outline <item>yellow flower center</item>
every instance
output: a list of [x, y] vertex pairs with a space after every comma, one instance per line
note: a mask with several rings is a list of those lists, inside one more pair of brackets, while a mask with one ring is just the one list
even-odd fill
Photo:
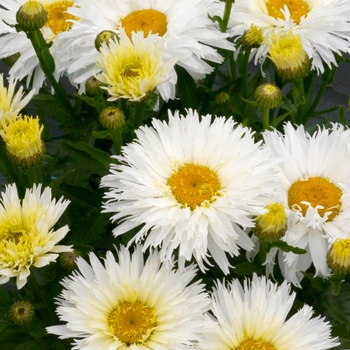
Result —
[[48, 14], [48, 19], [45, 26], [50, 28], [55, 35], [70, 30], [73, 23], [71, 22], [67, 22], [67, 20], [76, 20], [77, 18], [67, 12], [67, 8], [74, 6], [74, 1], [59, 0], [49, 5], [43, 4]]
[[300, 202], [308, 202], [314, 208], [318, 205], [324, 208], [318, 209], [318, 213], [323, 218], [326, 212], [331, 212], [326, 221], [332, 221], [339, 213], [341, 206], [341, 201], [342, 191], [328, 179], [320, 177], [313, 177], [305, 180], [299, 180], [292, 184], [288, 192], [288, 205], [293, 210], [302, 212], [303, 216], [305, 216], [309, 206]]
[[245, 340], [236, 348], [233, 350], [276, 350], [276, 349], [270, 342], [266, 342], [261, 340], [248, 339], [246, 340]]
[[121, 25], [130, 39], [132, 38], [132, 32], [136, 32], [143, 31], [146, 38], [150, 32], [153, 34], [157, 34], [162, 37], [167, 31], [167, 17], [162, 13], [156, 10], [150, 9], [145, 9], [132, 12], [128, 15], [121, 21]]
[[284, 208], [284, 204], [276, 202], [266, 206], [267, 212], [261, 215], [256, 218], [256, 226], [254, 232], [258, 237], [264, 241], [273, 241], [282, 237], [286, 229], [287, 217]]
[[331, 268], [338, 273], [341, 272], [349, 273], [350, 267], [350, 238], [346, 238], [344, 239], [337, 239], [333, 244], [328, 253], [328, 263]]
[[244, 44], [248, 47], [257, 48], [262, 44], [263, 40], [263, 33], [262, 29], [257, 27], [253, 24], [252, 24], [250, 28], [243, 34], [243, 40]]
[[268, 12], [269, 16], [271, 16], [277, 19], [277, 18], [286, 19], [281, 11], [286, 5], [288, 8], [290, 13], [291, 19], [293, 19], [294, 23], [299, 24], [302, 16], [306, 17], [310, 10], [309, 5], [303, 0], [267, 0], [266, 5]]
[[193, 164], [185, 164], [175, 173], [168, 179], [168, 185], [171, 189], [174, 196], [178, 202], [184, 206], [188, 206], [193, 210], [198, 206], [203, 206], [207, 207], [212, 202], [220, 195], [219, 191], [221, 186], [218, 176], [213, 170], [205, 166]]
[[111, 313], [108, 318], [110, 332], [116, 336], [127, 345], [143, 343], [147, 340], [156, 326], [155, 310], [147, 306], [140, 302], [124, 302], [126, 303], [119, 304]]

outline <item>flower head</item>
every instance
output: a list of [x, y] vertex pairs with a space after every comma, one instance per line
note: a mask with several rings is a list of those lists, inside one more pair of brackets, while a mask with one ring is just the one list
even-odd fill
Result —
[[350, 13], [350, 3], [345, 0], [324, 1], [320, 0], [235, 0], [232, 6], [232, 14], [229, 25], [229, 29], [234, 37], [239, 38], [254, 25], [257, 29], [261, 29], [264, 40], [260, 47], [252, 50], [252, 58], [255, 54], [255, 62], [262, 61], [267, 57], [268, 43], [273, 33], [282, 35], [290, 31], [295, 35], [300, 35], [302, 46], [308, 58], [312, 61], [312, 65], [311, 69], [316, 69], [318, 73], [324, 72], [324, 63], [331, 68], [332, 64], [337, 65], [336, 59], [335, 55], [343, 52], [350, 53], [350, 43], [348, 40], [348, 34], [350, 30], [350, 24], [348, 20]]
[[39, 119], [26, 116], [20, 117], [12, 121], [0, 131], [0, 134], [5, 142], [8, 155], [13, 162], [19, 166], [25, 167], [29, 167], [38, 163], [43, 158], [45, 151], [45, 146], [41, 138], [41, 134], [43, 130], [43, 125], [39, 126]]
[[16, 184], [6, 186], [6, 190], [2, 194], [2, 199], [0, 205], [0, 284], [7, 283], [11, 277], [16, 277], [17, 287], [20, 290], [26, 283], [32, 266], [40, 268], [56, 260], [60, 252], [70, 251], [71, 247], [55, 245], [64, 238], [68, 231], [67, 225], [55, 231], [52, 227], [57, 221], [66, 208], [69, 203], [62, 198], [57, 201], [51, 197], [51, 190], [48, 186], [41, 194], [41, 185], [35, 186], [31, 189], [27, 189], [24, 199], [21, 201], [18, 196]]
[[285, 281], [279, 286], [264, 278], [253, 275], [252, 281], [245, 279], [243, 288], [238, 280], [234, 280], [226, 286], [218, 281], [212, 297], [213, 304], [212, 311], [218, 322], [208, 317], [208, 326], [204, 331], [204, 338], [198, 345], [198, 349], [203, 350], [219, 349], [246, 350], [282, 350], [286, 349], [301, 350], [325, 350], [338, 346], [337, 338], [331, 338], [331, 328], [329, 323], [319, 317], [313, 317], [313, 311], [311, 307], [305, 305], [297, 312], [287, 319], [287, 316], [291, 310], [296, 294], [290, 292], [290, 286]]
[[334, 273], [342, 277], [350, 273], [350, 238], [349, 237], [341, 239], [338, 239], [334, 241], [329, 250], [327, 255], [327, 259], [329, 267], [334, 271]]
[[23, 86], [20, 86], [15, 94], [15, 87], [18, 79], [14, 79], [11, 75], [8, 80], [8, 86], [6, 87], [4, 83], [4, 79], [3, 74], [0, 74], [0, 125], [11, 121], [17, 118], [20, 112], [29, 102], [35, 93], [35, 89], [31, 90], [23, 99]]
[[[110, 40], [107, 46], [106, 42], [101, 48], [101, 56], [97, 58], [97, 65], [103, 72], [95, 77], [107, 86], [101, 88], [107, 90], [111, 97], [108, 99], [111, 101], [121, 98], [127, 99], [131, 101], [139, 101], [155, 90], [160, 85], [170, 79], [172, 74], [175, 74], [173, 67], [177, 59], [172, 59], [166, 62], [163, 61], [163, 44], [161, 40], [156, 40], [151, 36], [145, 38], [142, 32], [133, 35], [132, 40], [126, 35], [124, 31], [120, 32], [119, 40]], [[167, 99], [166, 94], [162, 98]]]
[[303, 126], [294, 127], [288, 122], [284, 127], [284, 135], [276, 131], [265, 131], [264, 136], [265, 143], [275, 155], [282, 158], [280, 177], [283, 188], [280, 201], [284, 204], [288, 220], [288, 228], [283, 238], [289, 245], [307, 250], [306, 254], [298, 255], [291, 252], [283, 253], [284, 277], [298, 286], [303, 276], [299, 271], [306, 271], [313, 264], [317, 276], [329, 277], [330, 273], [326, 257], [331, 244], [338, 238], [346, 238], [350, 221], [350, 204], [349, 200], [350, 188], [348, 181], [350, 177], [350, 154], [348, 146], [350, 139], [350, 129], [344, 129], [340, 124], [335, 124], [329, 129], [320, 129], [312, 135], [306, 133]]
[[10, 308], [8, 315], [10, 321], [19, 326], [27, 325], [28, 324], [33, 320], [35, 315], [35, 311], [34, 307], [29, 301], [25, 300], [21, 300], [14, 303]]
[[153, 120], [153, 127], [142, 127], [136, 131], [136, 141], [123, 147], [121, 156], [116, 156], [120, 165], [111, 164], [110, 174], [102, 178], [101, 186], [110, 188], [105, 197], [104, 211], [114, 213], [111, 220], [118, 221], [118, 225], [114, 230], [114, 235], [120, 235], [143, 224], [132, 240], [137, 242], [145, 238], [144, 248], [160, 246], [161, 261], [170, 261], [174, 250], [178, 248], [179, 256], [179, 265], [183, 266], [185, 261], [194, 257], [203, 271], [203, 261], [208, 261], [209, 253], [224, 272], [228, 273], [230, 266], [225, 253], [239, 255], [239, 246], [250, 251], [254, 245], [242, 228], [255, 226], [252, 217], [263, 213], [267, 198], [277, 187], [274, 160], [269, 152], [258, 143], [255, 144], [251, 130], [235, 123], [231, 118], [216, 117], [213, 121], [211, 115], [202, 116], [201, 121], [196, 111], [188, 110], [187, 115], [180, 115], [178, 111], [173, 116], [169, 110], [169, 123]]
[[[62, 50], [65, 54], [64, 59], [67, 64], [67, 72], [71, 80], [83, 87], [87, 78], [98, 71], [96, 64], [96, 58], [98, 54], [95, 47], [95, 37], [103, 31], [111, 31], [117, 33], [123, 29], [131, 40], [132, 32], [142, 31], [145, 37], [151, 35], [163, 41], [163, 49], [167, 59], [174, 57], [179, 57], [177, 64], [184, 68], [195, 79], [202, 79], [213, 70], [212, 66], [206, 62], [222, 62], [223, 58], [217, 51], [217, 47], [233, 50], [233, 45], [226, 40], [228, 34], [220, 32], [217, 26], [210, 20], [209, 16], [222, 15], [223, 9], [223, 4], [215, 0], [170, 0], [166, 2], [151, 0], [147, 2], [140, 0], [121, 1], [102, 0], [98, 2], [91, 0], [75, 0], [75, 7], [68, 10], [72, 15], [80, 18], [79, 22], [74, 25], [71, 31], [66, 33]], [[169, 91], [166, 100], [175, 97], [175, 91]], [[172, 83], [176, 82], [175, 75]]]
[[27, 31], [34, 31], [39, 29], [44, 26], [48, 19], [48, 14], [43, 5], [39, 1], [33, 0], [29, 0], [22, 5], [19, 9], [16, 14], [16, 19], [21, 28]]
[[209, 307], [209, 299], [203, 291], [203, 286], [197, 283], [190, 284], [196, 273], [194, 266], [188, 266], [184, 272], [172, 270], [160, 263], [158, 252], [153, 252], [145, 262], [140, 245], [132, 254], [123, 246], [118, 253], [118, 263], [110, 250], [107, 254], [103, 265], [93, 253], [90, 254], [90, 265], [80, 257], [77, 261], [78, 269], [70, 276], [62, 281], [64, 290], [57, 300], [58, 305], [57, 312], [61, 320], [66, 325], [48, 327], [47, 332], [59, 335], [62, 338], [74, 338], [74, 349], [90, 349], [102, 347], [106, 349], [148, 349], [152, 350], [165, 348], [170, 349], [185, 349], [199, 340], [203, 326], [202, 315]]

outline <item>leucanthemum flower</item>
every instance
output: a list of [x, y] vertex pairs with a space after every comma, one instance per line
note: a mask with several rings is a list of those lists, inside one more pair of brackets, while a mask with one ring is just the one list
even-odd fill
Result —
[[331, 244], [338, 238], [347, 238], [350, 225], [350, 167], [350, 153], [349, 149], [350, 135], [350, 130], [338, 124], [334, 124], [330, 129], [320, 129], [311, 136], [305, 131], [303, 126], [294, 127], [288, 122], [284, 127], [284, 135], [276, 131], [266, 131], [263, 136], [267, 147], [277, 156], [284, 160], [280, 165], [280, 174], [282, 189], [280, 201], [284, 203], [288, 220], [286, 233], [282, 239], [292, 246], [305, 249], [308, 253], [299, 255], [290, 252], [281, 254], [280, 261], [285, 278], [298, 285], [303, 276], [300, 271], [306, 271], [312, 263], [315, 268], [315, 274], [326, 278], [331, 274], [327, 265], [326, 256]]
[[[350, 24], [348, 20], [350, 13], [350, 3], [346, 0], [325, 1], [321, 0], [236, 0], [232, 6], [231, 19], [229, 25], [232, 37], [240, 37], [253, 26], [262, 30], [262, 34], [265, 39], [268, 39], [272, 32], [285, 32], [290, 30], [296, 35], [300, 35], [303, 47], [309, 58], [312, 59], [312, 69], [316, 69], [321, 74], [324, 70], [323, 61], [331, 68], [331, 64], [336, 64], [335, 54], [350, 53], [350, 43], [348, 39], [350, 31]], [[263, 42], [260, 48], [251, 50], [255, 55], [255, 61], [266, 59], [268, 45]]]
[[164, 62], [163, 47], [163, 40], [157, 40], [156, 35], [150, 35], [145, 38], [142, 32], [132, 33], [132, 40], [128, 37], [123, 29], [121, 29], [118, 40], [111, 40], [107, 43], [104, 43], [100, 49], [101, 55], [97, 57], [97, 66], [103, 71], [95, 77], [106, 86], [101, 88], [107, 90], [110, 96], [108, 100], [113, 101], [122, 98], [132, 101], [140, 101], [145, 97], [157, 89], [165, 101], [174, 95], [175, 87], [172, 81], [162, 88], [162, 84], [170, 80], [172, 76], [176, 76], [174, 68], [177, 58], [170, 59]]
[[[10, 70], [10, 74], [21, 80], [27, 76], [27, 86], [32, 85], [38, 93], [44, 82], [45, 76], [39, 64], [34, 48], [24, 32], [17, 32], [15, 28], [12, 28], [5, 23], [16, 25], [16, 14], [18, 10], [27, 0], [2, 0], [1, 5], [6, 9], [0, 9], [0, 59], [8, 57], [20, 53], [20, 55]], [[56, 66], [55, 73], [56, 80], [64, 70], [64, 66], [61, 61], [58, 51], [62, 43], [59, 36], [64, 32], [70, 30], [72, 24], [69, 20], [78, 19], [67, 12], [68, 8], [74, 5], [74, 0], [41, 0], [42, 4], [48, 13], [48, 19], [44, 27], [40, 28], [44, 37], [47, 42], [53, 41], [50, 51], [54, 58]]]
[[81, 20], [75, 24], [70, 32], [64, 35], [64, 43], [62, 47], [63, 58], [67, 63], [67, 71], [71, 80], [78, 84], [82, 84], [94, 73], [98, 72], [96, 64], [97, 51], [95, 47], [95, 39], [100, 32], [108, 30], [117, 32], [123, 27], [130, 39], [132, 32], [144, 31], [145, 37], [150, 33], [164, 39], [164, 50], [168, 58], [179, 56], [177, 64], [185, 69], [196, 79], [201, 79], [214, 70], [206, 61], [218, 63], [224, 61], [215, 48], [223, 48], [233, 50], [233, 45], [226, 40], [229, 35], [220, 32], [215, 24], [209, 19], [208, 14], [212, 16], [221, 15], [223, 10], [223, 4], [214, 0], [175, 0], [165, 1], [151, 0], [147, 1], [139, 0], [122, 1], [104, 0], [97, 2], [93, 0], [76, 0], [74, 8], [67, 11]]
[[47, 187], [42, 191], [41, 185], [34, 185], [32, 189], [27, 189], [23, 200], [19, 200], [16, 184], [6, 186], [0, 204], [0, 284], [7, 283], [11, 277], [16, 277], [17, 289], [21, 289], [26, 283], [32, 266], [40, 268], [56, 260], [60, 252], [72, 251], [69, 246], [55, 245], [64, 238], [69, 230], [67, 226], [62, 227], [57, 230], [53, 229], [54, 224], [57, 222], [69, 203], [69, 201], [63, 199], [63, 197], [58, 200], [52, 199], [51, 189]]
[[194, 265], [190, 266], [183, 272], [172, 270], [161, 264], [157, 252], [153, 252], [145, 262], [142, 251], [139, 245], [132, 255], [124, 246], [118, 253], [118, 263], [110, 250], [107, 254], [103, 265], [94, 253], [90, 253], [90, 264], [81, 258], [77, 260], [78, 269], [69, 277], [63, 279], [62, 284], [64, 288], [62, 293], [57, 299], [57, 314], [64, 325], [48, 327], [47, 332], [59, 335], [61, 339], [68, 338], [74, 338], [73, 349], [104, 349], [108, 350], [127, 349], [149, 350], [168, 349], [186, 349], [200, 340], [203, 327], [203, 313], [210, 308], [210, 300], [202, 286], [198, 282], [190, 284], [196, 273]]
[[32, 90], [23, 98], [23, 86], [20, 86], [16, 93], [15, 90], [17, 80], [10, 75], [8, 79], [8, 84], [4, 84], [4, 78], [3, 74], [0, 74], [0, 127], [3, 123], [7, 123], [17, 118], [20, 112], [29, 102], [33, 96], [36, 90]]
[[203, 261], [208, 262], [208, 254], [212, 257], [224, 272], [228, 274], [230, 265], [225, 253], [231, 255], [239, 255], [239, 246], [248, 251], [253, 248], [253, 243], [242, 228], [255, 226], [252, 216], [264, 213], [267, 197], [274, 192], [277, 185], [276, 160], [272, 158], [270, 152], [259, 143], [254, 143], [253, 134], [250, 129], [237, 124], [230, 118], [217, 117], [212, 121], [211, 115], [202, 116], [201, 121], [196, 111], [188, 110], [187, 115], [181, 115], [177, 111], [173, 116], [169, 110], [169, 124], [154, 119], [151, 127], [142, 127], [136, 131], [137, 140], [122, 148], [122, 156], [114, 156], [120, 165], [111, 164], [110, 174], [102, 178], [101, 186], [110, 188], [105, 195], [104, 212], [114, 213], [111, 220], [119, 222], [113, 233], [117, 236], [143, 225], [129, 243], [140, 241], [145, 238], [144, 249], [151, 247], [160, 247], [160, 257], [162, 261], [170, 261], [174, 250], [178, 248], [179, 267], [183, 267], [184, 263], [194, 257], [203, 271]]
[[29, 167], [38, 163], [43, 157], [45, 153], [45, 145], [41, 138], [41, 134], [43, 130], [43, 125], [39, 125], [39, 118], [33, 118], [26, 116], [20, 116], [16, 119], [12, 121], [7, 125], [4, 125], [2, 131], [0, 128], [0, 134], [6, 145], [7, 153], [11, 161], [20, 166]]
[[326, 350], [339, 345], [336, 338], [331, 338], [331, 326], [322, 317], [313, 317], [313, 309], [306, 304], [297, 312], [286, 319], [292, 307], [296, 294], [290, 292], [290, 286], [285, 280], [280, 286], [254, 274], [252, 280], [244, 280], [243, 288], [238, 280], [234, 280], [226, 286], [222, 282], [217, 282], [212, 297], [212, 311], [216, 319], [207, 316], [208, 326], [204, 331], [204, 338], [196, 347], [201, 350], [255, 350], [259, 349], [270, 350], [284, 350], [288, 349], [299, 350]]

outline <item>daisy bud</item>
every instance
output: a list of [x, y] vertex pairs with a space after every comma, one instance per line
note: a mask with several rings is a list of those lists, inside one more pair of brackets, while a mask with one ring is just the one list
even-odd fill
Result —
[[110, 129], [115, 130], [113, 129], [121, 128], [125, 123], [125, 116], [123, 112], [120, 108], [116, 107], [108, 107], [104, 109], [103, 109], [99, 117], [100, 122], [103, 127], [107, 129]]
[[86, 95], [91, 96], [96, 96], [102, 93], [101, 87], [103, 84], [93, 76], [91, 76], [86, 82], [85, 87], [86, 91]]
[[43, 130], [43, 125], [39, 126], [39, 118], [31, 118], [27, 116], [20, 117], [10, 122], [7, 126], [5, 124], [0, 133], [6, 145], [7, 153], [10, 160], [18, 166], [26, 168], [36, 165], [43, 157], [45, 153], [45, 146], [41, 138], [41, 134]]
[[262, 108], [267, 108], [271, 109], [276, 107], [281, 103], [282, 99], [282, 93], [280, 89], [275, 85], [270, 83], [266, 83], [257, 87], [254, 93], [254, 98], [258, 105]]
[[303, 48], [300, 36], [291, 32], [282, 35], [274, 34], [270, 36], [272, 41], [269, 45], [269, 56], [278, 74], [283, 78], [289, 80], [295, 80], [304, 77], [309, 73], [311, 66], [311, 62]]
[[218, 104], [224, 104], [229, 101], [230, 95], [228, 93], [224, 92], [220, 92], [216, 95], [215, 102]]
[[252, 24], [250, 28], [243, 33], [242, 38], [242, 45], [247, 48], [259, 48], [261, 45], [263, 41], [263, 36], [262, 29], [257, 27], [253, 24]]
[[259, 216], [255, 220], [256, 225], [254, 229], [253, 228], [253, 233], [258, 237], [260, 241], [265, 242], [271, 242], [279, 240], [284, 234], [286, 230], [287, 226], [287, 217], [284, 209], [284, 205], [281, 203], [276, 202], [276, 203], [269, 204], [266, 206], [267, 212]]
[[48, 13], [44, 7], [39, 1], [33, 0], [29, 0], [22, 5], [19, 9], [16, 14], [16, 18], [17, 22], [24, 31], [34, 31], [39, 29], [43, 27], [47, 21], [48, 17]]
[[22, 300], [23, 301], [18, 301], [13, 304], [10, 309], [8, 315], [10, 321], [19, 326], [23, 326], [29, 324], [33, 319], [35, 314], [34, 313], [34, 307], [30, 302]]
[[106, 42], [108, 47], [109, 47], [108, 43], [111, 39], [115, 39], [118, 43], [119, 42], [119, 38], [118, 34], [112, 31], [108, 30], [104, 30], [98, 34], [95, 40], [95, 47], [99, 52], [104, 42]]
[[60, 254], [59, 260], [62, 267], [69, 272], [75, 269], [77, 265], [76, 262], [77, 258], [82, 255], [80, 253], [80, 252], [76, 250], [71, 251], [65, 252]]
[[329, 267], [333, 270], [335, 274], [341, 277], [345, 277], [346, 275], [350, 274], [350, 237], [343, 239], [337, 239], [332, 245], [327, 254], [327, 260]]

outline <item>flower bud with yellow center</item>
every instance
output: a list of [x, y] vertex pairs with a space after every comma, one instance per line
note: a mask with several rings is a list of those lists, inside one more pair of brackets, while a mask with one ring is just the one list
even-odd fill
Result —
[[143, 344], [149, 337], [156, 326], [156, 318], [154, 309], [138, 301], [133, 302], [127, 302], [119, 304], [110, 314], [108, 318], [109, 329], [112, 334], [129, 346], [133, 344]]
[[100, 114], [99, 119], [100, 122], [103, 127], [110, 130], [114, 130], [122, 127], [125, 123], [125, 116], [123, 112], [120, 108], [116, 107], [106, 107], [108, 108], [104, 108]]
[[281, 10], [285, 10], [284, 9], [286, 5], [288, 9], [290, 14], [291, 19], [293, 20], [295, 24], [299, 24], [302, 17], [306, 17], [310, 10], [309, 6], [307, 2], [303, 0], [266, 0], [266, 6], [268, 13], [268, 15], [273, 17], [277, 19], [279, 18], [285, 20], [285, 16]]
[[334, 273], [340, 277], [344, 277], [350, 273], [350, 237], [349, 238], [339, 239], [334, 242], [328, 252], [327, 257], [327, 261], [329, 266], [334, 272]]
[[95, 47], [99, 52], [102, 46], [105, 42], [109, 48], [109, 46], [108, 44], [110, 40], [115, 40], [119, 42], [119, 38], [118, 34], [110, 30], [104, 30], [98, 34], [95, 40]]
[[10, 308], [8, 315], [10, 321], [19, 326], [23, 326], [29, 324], [33, 319], [35, 314], [34, 311], [34, 307], [29, 301], [21, 300], [23, 301], [18, 301], [13, 304]]
[[47, 21], [48, 17], [48, 13], [44, 7], [39, 1], [33, 0], [29, 0], [22, 5], [19, 9], [16, 14], [16, 18], [17, 22], [24, 31], [34, 31], [39, 29], [43, 27]]
[[278, 75], [287, 80], [295, 80], [304, 77], [309, 73], [311, 66], [311, 62], [304, 49], [299, 35], [294, 35], [291, 31], [285, 34], [273, 34], [270, 36], [269, 49], [268, 53], [269, 57], [273, 63]]
[[342, 202], [341, 203], [342, 191], [328, 179], [320, 177], [310, 177], [312, 178], [300, 179], [292, 184], [288, 191], [288, 204], [291, 210], [300, 212], [304, 217], [307, 211], [310, 206], [318, 209], [318, 214], [324, 218], [327, 212], [327, 222], [332, 221], [339, 213], [341, 208]]
[[264, 214], [262, 214], [255, 219], [255, 226], [252, 232], [258, 237], [260, 241], [265, 242], [271, 242], [279, 240], [283, 236], [286, 231], [287, 227], [287, 216], [285, 212], [284, 205], [281, 203], [276, 202], [276, 203], [269, 204], [266, 206], [267, 212]]
[[41, 135], [43, 130], [43, 125], [39, 126], [39, 118], [31, 118], [27, 116], [20, 117], [12, 121], [7, 125], [4, 124], [2, 130], [0, 130], [0, 134], [5, 142], [8, 156], [12, 162], [21, 167], [30, 167], [37, 164], [43, 157], [45, 152], [45, 145], [41, 139]]
[[188, 163], [179, 168], [168, 180], [167, 184], [170, 188], [175, 199], [184, 207], [188, 207], [193, 210], [200, 206], [207, 207], [220, 196], [221, 198], [221, 185], [217, 174], [213, 170], [206, 166]]
[[242, 38], [242, 43], [243, 47], [250, 48], [259, 48], [263, 42], [263, 33], [262, 29], [257, 27], [253, 24], [252, 24], [250, 28], [243, 33]]
[[136, 32], [143, 31], [145, 38], [150, 34], [156, 34], [160, 36], [164, 36], [167, 31], [167, 23], [168, 23], [166, 15], [156, 10], [152, 9], [145, 9], [132, 12], [122, 19], [121, 24], [129, 38], [132, 39], [132, 32]]
[[216, 95], [215, 99], [215, 103], [220, 104], [224, 104], [229, 101], [230, 97], [230, 95], [226, 92], [220, 92]]
[[276, 107], [281, 103], [282, 99], [282, 93], [280, 89], [274, 84], [268, 83], [264, 83], [266, 84], [259, 85], [256, 89], [254, 93], [254, 96], [255, 100], [259, 106], [259, 107], [263, 108], [267, 108], [271, 109]]

